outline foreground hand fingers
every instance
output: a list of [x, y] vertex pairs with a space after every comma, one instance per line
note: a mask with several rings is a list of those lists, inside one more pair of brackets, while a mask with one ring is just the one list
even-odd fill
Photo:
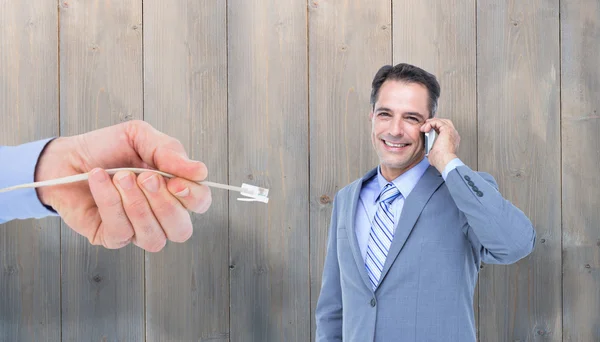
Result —
[[180, 178], [172, 178], [167, 183], [167, 187], [170, 193], [176, 196], [183, 206], [189, 210], [200, 214], [205, 213], [209, 208], [212, 202], [211, 189], [207, 186], [203, 185]]
[[162, 171], [181, 177], [195, 181], [199, 181], [204, 180], [207, 176], [207, 170], [206, 165], [201, 162], [188, 159], [184, 146], [176, 139], [165, 134], [157, 130], [144, 121], [134, 120], [128, 122], [126, 126], [126, 134], [131, 140], [133, 144], [132, 146], [146, 164]]
[[150, 205], [144, 193], [137, 184], [135, 175], [131, 172], [127, 171], [120, 171], [114, 175], [113, 180], [121, 196], [124, 210], [132, 225], [135, 235], [133, 240], [134, 244], [145, 250], [152, 252], [158, 252], [166, 245], [166, 237], [161, 226], [156, 218]]
[[108, 174], [103, 169], [95, 169], [90, 173], [89, 182], [89, 186], [93, 197], [98, 209], [102, 222], [97, 229], [95, 237], [87, 237], [95, 240], [90, 242], [95, 245], [101, 244], [110, 249], [123, 247], [129, 243], [134, 234], [134, 230], [132, 225], [126, 215], [119, 192], [112, 183]]
[[163, 177], [152, 172], [144, 172], [138, 176], [138, 183], [142, 189], [146, 197], [154, 215], [160, 224], [168, 240], [175, 242], [185, 242], [191, 237], [193, 230], [190, 215], [178, 200], [171, 194], [167, 188], [165, 180]]
[[208, 171], [206, 165], [199, 161], [188, 159], [185, 152], [178, 152], [177, 150], [160, 147], [155, 150], [154, 157], [156, 167], [160, 170], [174, 175], [180, 177], [194, 181], [201, 181], [207, 178]]

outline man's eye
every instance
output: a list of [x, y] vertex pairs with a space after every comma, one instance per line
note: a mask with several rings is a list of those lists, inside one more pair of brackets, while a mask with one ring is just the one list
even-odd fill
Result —
[[389, 117], [390, 115], [390, 114], [386, 112], [383, 112], [379, 113], [379, 116], [385, 116]]
[[409, 119], [408, 120], [412, 121], [413, 122], [419, 122], [419, 119], [417, 117], [411, 116], [407, 118]]

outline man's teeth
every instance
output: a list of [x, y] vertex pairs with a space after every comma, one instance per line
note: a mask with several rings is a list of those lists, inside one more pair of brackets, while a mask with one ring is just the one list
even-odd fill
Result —
[[403, 147], [409, 145], [407, 144], [394, 144], [387, 141], [384, 141], [384, 142], [387, 146], [394, 147]]

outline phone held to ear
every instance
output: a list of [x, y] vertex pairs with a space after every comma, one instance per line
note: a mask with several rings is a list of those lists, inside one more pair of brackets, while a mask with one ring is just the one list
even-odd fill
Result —
[[437, 136], [436, 130], [432, 129], [428, 132], [424, 133], [424, 141], [425, 155], [428, 156], [430, 151], [432, 148], [434, 143]]

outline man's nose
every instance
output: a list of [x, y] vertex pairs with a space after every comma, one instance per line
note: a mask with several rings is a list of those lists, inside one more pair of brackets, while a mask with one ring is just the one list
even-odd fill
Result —
[[389, 133], [394, 136], [403, 136], [404, 132], [404, 121], [400, 118], [395, 118], [392, 122]]

